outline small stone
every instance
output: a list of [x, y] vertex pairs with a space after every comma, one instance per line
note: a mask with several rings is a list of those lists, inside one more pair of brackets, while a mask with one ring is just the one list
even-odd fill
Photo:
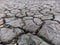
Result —
[[34, 15], [35, 18], [40, 18], [44, 16], [41, 14], [37, 15]]
[[3, 24], [3, 19], [0, 19], [0, 25]]
[[18, 40], [18, 45], [44, 45], [42, 44], [46, 45], [50, 45], [49, 44], [45, 42], [40, 38], [34, 35], [27, 33], [29, 34], [25, 34], [19, 37]]
[[19, 35], [20, 33], [24, 33], [24, 31], [18, 28], [16, 28], [14, 29], [15, 33]]
[[24, 17], [23, 20], [29, 20], [33, 19], [33, 17]]
[[4, 27], [4, 25], [0, 25], [0, 28]]
[[23, 28], [27, 30], [27, 31], [34, 32], [40, 27], [38, 26], [31, 20], [26, 20], [25, 23], [26, 24]]
[[15, 14], [11, 13], [7, 13], [7, 16], [11, 17], [9, 16], [15, 16]]
[[17, 19], [14, 17], [10, 17], [12, 18], [5, 18], [6, 23], [8, 23]]
[[37, 11], [41, 9], [37, 9], [35, 10], [31, 10], [33, 11], [35, 15], [40, 15], [40, 13], [41, 12]]
[[60, 15], [55, 15], [55, 19], [53, 20], [56, 20], [60, 22]]
[[42, 23], [42, 21], [38, 18], [34, 18], [34, 21], [37, 25], [41, 25]]
[[42, 30], [41, 28], [38, 34], [40, 36], [41, 35], [50, 41], [54, 44], [56, 45], [60, 42], [59, 38], [60, 40], [60, 24], [58, 22], [54, 21], [46, 21], [46, 24], [43, 25]]
[[21, 14], [22, 12], [21, 13], [17, 13], [16, 16], [19, 17], [25, 17], [26, 15]]
[[16, 36], [16, 35], [13, 31], [13, 29], [5, 28], [1, 28], [0, 31], [0, 37], [2, 42], [7, 42], [12, 39], [14, 39], [12, 38]]
[[16, 14], [20, 12], [20, 10], [16, 9], [12, 9], [11, 12], [12, 14]]
[[40, 12], [44, 15], [48, 15], [50, 11], [51, 10], [47, 8], [45, 9], [44, 9], [41, 11]]
[[18, 9], [22, 9], [26, 6], [25, 5], [24, 3], [20, 3], [18, 7]]
[[[22, 19], [14, 19], [16, 20], [12, 20], [6, 23], [7, 24], [8, 24], [14, 27], [23, 27], [24, 23], [23, 23]], [[7, 21], [7, 20], [6, 19], [6, 21]]]
[[58, 13], [60, 13], [60, 7], [56, 7], [58, 8], [55, 8], [55, 12]]
[[27, 12], [26, 12], [28, 16], [33, 16], [34, 14], [34, 12], [33, 11], [29, 11]]
[[22, 30], [18, 28], [13, 28], [15, 29], [11, 28], [12, 29], [6, 28], [0, 28], [0, 38], [2, 42], [8, 42], [18, 35], [25, 32], [22, 31]]
[[46, 16], [42, 16], [41, 19], [44, 20], [53, 19], [53, 15], [50, 15]]
[[3, 14], [0, 14], [0, 18], [5, 17], [7, 15]]
[[22, 11], [22, 13], [21, 11], [22, 15], [26, 15], [26, 12], [30, 11], [29, 10], [24, 8], [20, 10]]

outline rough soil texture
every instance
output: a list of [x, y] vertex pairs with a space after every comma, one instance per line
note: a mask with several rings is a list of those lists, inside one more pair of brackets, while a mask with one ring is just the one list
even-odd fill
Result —
[[55, 0], [51, 1], [53, 0], [48, 1], [50, 0], [0, 0], [0, 45], [60, 45], [60, 4], [59, 6], [60, 2], [59, 4], [60, 1], [58, 0], [57, 1]]

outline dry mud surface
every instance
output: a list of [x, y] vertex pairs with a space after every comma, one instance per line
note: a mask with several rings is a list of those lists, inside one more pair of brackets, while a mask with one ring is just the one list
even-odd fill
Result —
[[60, 5], [59, 0], [58, 1], [54, 0], [53, 1], [51, 0], [52, 1], [46, 0], [0, 0], [0, 45], [60, 45], [60, 8], [59, 3]]

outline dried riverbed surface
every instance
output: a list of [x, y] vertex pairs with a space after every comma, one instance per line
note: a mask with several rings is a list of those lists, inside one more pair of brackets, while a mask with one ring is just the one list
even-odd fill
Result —
[[50, 0], [52, 1], [44, 0], [1, 0], [0, 3], [0, 45], [60, 45], [60, 10], [59, 1], [57, 2]]

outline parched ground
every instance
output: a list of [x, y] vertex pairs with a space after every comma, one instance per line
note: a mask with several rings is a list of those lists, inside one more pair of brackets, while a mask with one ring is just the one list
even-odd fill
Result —
[[59, 0], [0, 0], [0, 45], [60, 45], [60, 4], [59, 6], [60, 2]]

